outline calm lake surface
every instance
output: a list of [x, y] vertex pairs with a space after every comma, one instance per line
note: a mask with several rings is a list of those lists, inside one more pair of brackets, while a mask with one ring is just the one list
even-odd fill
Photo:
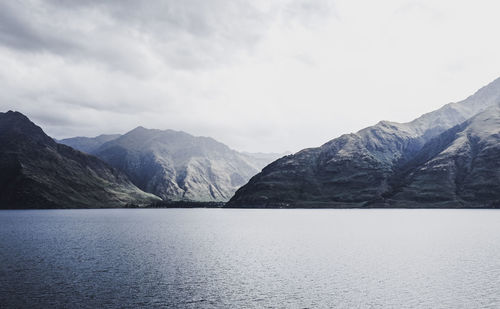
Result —
[[500, 308], [500, 211], [492, 210], [264, 210], [200, 209], [117, 209], [113, 210], [48, 210], [0, 211], [0, 308], [75, 307], [104, 308], [171, 307], [179, 308], [266, 307], [315, 308], [320, 307], [357, 308]]

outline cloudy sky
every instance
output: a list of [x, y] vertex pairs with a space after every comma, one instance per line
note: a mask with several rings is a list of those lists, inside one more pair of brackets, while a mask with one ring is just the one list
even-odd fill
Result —
[[183, 130], [195, 135], [211, 136], [237, 150], [270, 152], [293, 151], [319, 145], [344, 133], [353, 132], [382, 120], [407, 121], [449, 102], [461, 100], [500, 75], [499, 1], [470, 1], [338, 0], [334, 1], [292, 0], [231, 0], [123, 1], [77, 0], [27, 1], [0, 1], [0, 107], [2, 111], [17, 110], [27, 115], [53, 137], [94, 136], [103, 133], [123, 133], [139, 125], [151, 128]]

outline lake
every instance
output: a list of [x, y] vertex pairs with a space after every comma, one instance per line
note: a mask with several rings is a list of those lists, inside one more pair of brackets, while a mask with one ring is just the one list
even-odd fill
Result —
[[500, 210], [319, 210], [157, 209], [106, 209], [101, 210], [46, 210], [0, 211], [0, 307], [114, 308], [163, 307], [188, 308], [252, 307], [321, 308], [500, 308]]

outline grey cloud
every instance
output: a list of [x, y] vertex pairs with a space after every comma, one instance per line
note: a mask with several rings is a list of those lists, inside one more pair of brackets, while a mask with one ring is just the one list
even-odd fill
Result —
[[[177, 129], [200, 135], [209, 135], [247, 150], [253, 148], [265, 151], [267, 147], [282, 147], [273, 145], [290, 130], [276, 128], [290, 122], [291, 114], [286, 105], [290, 87], [300, 87], [293, 83], [281, 83], [290, 76], [300, 78], [300, 71], [294, 72], [294, 64], [300, 61], [300, 68], [314, 66], [315, 56], [308, 53], [307, 46], [293, 50], [302, 43], [286, 45], [294, 39], [295, 29], [305, 35], [323, 21], [335, 17], [336, 13], [332, 1], [320, 0], [255, 1], [241, 0], [178, 0], [174, 1], [100, 0], [21, 0], [0, 2], [0, 84], [5, 85], [0, 97], [0, 106], [4, 109], [19, 109], [57, 138], [79, 135], [124, 132], [138, 125], [149, 127]], [[266, 116], [259, 112], [274, 104], [284, 104], [280, 108]], [[276, 75], [272, 79], [263, 75]], [[294, 148], [287, 144], [284, 149]]]
[[24, 7], [19, 3], [11, 2], [0, 2], [0, 43], [11, 48], [29, 51], [37, 51], [46, 50], [56, 52], [70, 49], [72, 45], [52, 34], [54, 29], [47, 29], [43, 26], [34, 22], [33, 17], [28, 15], [32, 8]]
[[144, 76], [157, 72], [163, 65], [178, 70], [192, 70], [216, 68], [231, 63], [239, 53], [251, 52], [266, 33], [277, 15], [284, 11], [285, 19], [308, 23], [328, 15], [332, 8], [331, 1], [314, 1], [294, 0], [283, 8], [276, 5], [266, 9], [260, 8], [249, 1], [235, 0], [231, 1], [219, 0], [148, 1], [118, 0], [107, 1], [87, 0], [72, 1], [66, 0], [30, 1], [0, 4], [0, 44], [15, 49], [33, 52], [50, 52], [75, 61], [93, 61], [111, 68], [137, 75]]
[[65, 9], [69, 12], [82, 8], [93, 9], [106, 12], [120, 23], [134, 24], [144, 31], [153, 31], [157, 34], [163, 33], [167, 39], [174, 32], [179, 31], [202, 37], [210, 36], [220, 32], [232, 32], [231, 37], [236, 39], [246, 33], [236, 34], [236, 28], [245, 27], [252, 23], [256, 26], [263, 21], [263, 13], [246, 1], [236, 0], [232, 1], [216, 0], [212, 1], [196, 0], [172, 1], [174, 0], [156, 1], [113, 0], [109, 1], [87, 0], [83, 1], [51, 0], [52, 6]]
[[57, 113], [56, 115], [55, 113], [48, 111], [40, 111], [36, 112], [32, 112], [29, 116], [37, 120], [37, 122], [47, 125], [58, 127], [71, 126], [79, 125], [76, 123], [71, 119], [69, 119], [66, 115]]
[[[63, 56], [96, 61], [108, 66], [133, 73], [141, 73], [147, 65], [141, 60], [146, 57], [140, 48], [152, 53], [166, 65], [179, 69], [189, 70], [229, 61], [233, 53], [253, 47], [265, 31], [265, 16], [247, 2], [239, 1], [47, 1], [31, 7], [29, 3], [3, 4], [0, 8], [0, 43], [11, 48], [34, 52], [48, 51]], [[66, 28], [61, 24], [61, 20], [69, 22]], [[79, 24], [83, 19], [92, 25]]]

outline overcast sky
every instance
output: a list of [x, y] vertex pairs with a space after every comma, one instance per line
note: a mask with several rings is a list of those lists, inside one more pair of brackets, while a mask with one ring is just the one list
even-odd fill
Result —
[[27, 115], [53, 137], [94, 136], [103, 133], [123, 133], [140, 125], [149, 128], [182, 130], [195, 135], [211, 136], [237, 150], [270, 152], [297, 151], [303, 148], [317, 146], [344, 133], [353, 132], [382, 120], [407, 121], [452, 101], [459, 101], [500, 76], [499, 1], [413, 1], [391, 0], [386, 1], [238, 0], [114, 1], [86, 0], [54, 1], [0, 1], [0, 107], [2, 111], [17, 110]]

